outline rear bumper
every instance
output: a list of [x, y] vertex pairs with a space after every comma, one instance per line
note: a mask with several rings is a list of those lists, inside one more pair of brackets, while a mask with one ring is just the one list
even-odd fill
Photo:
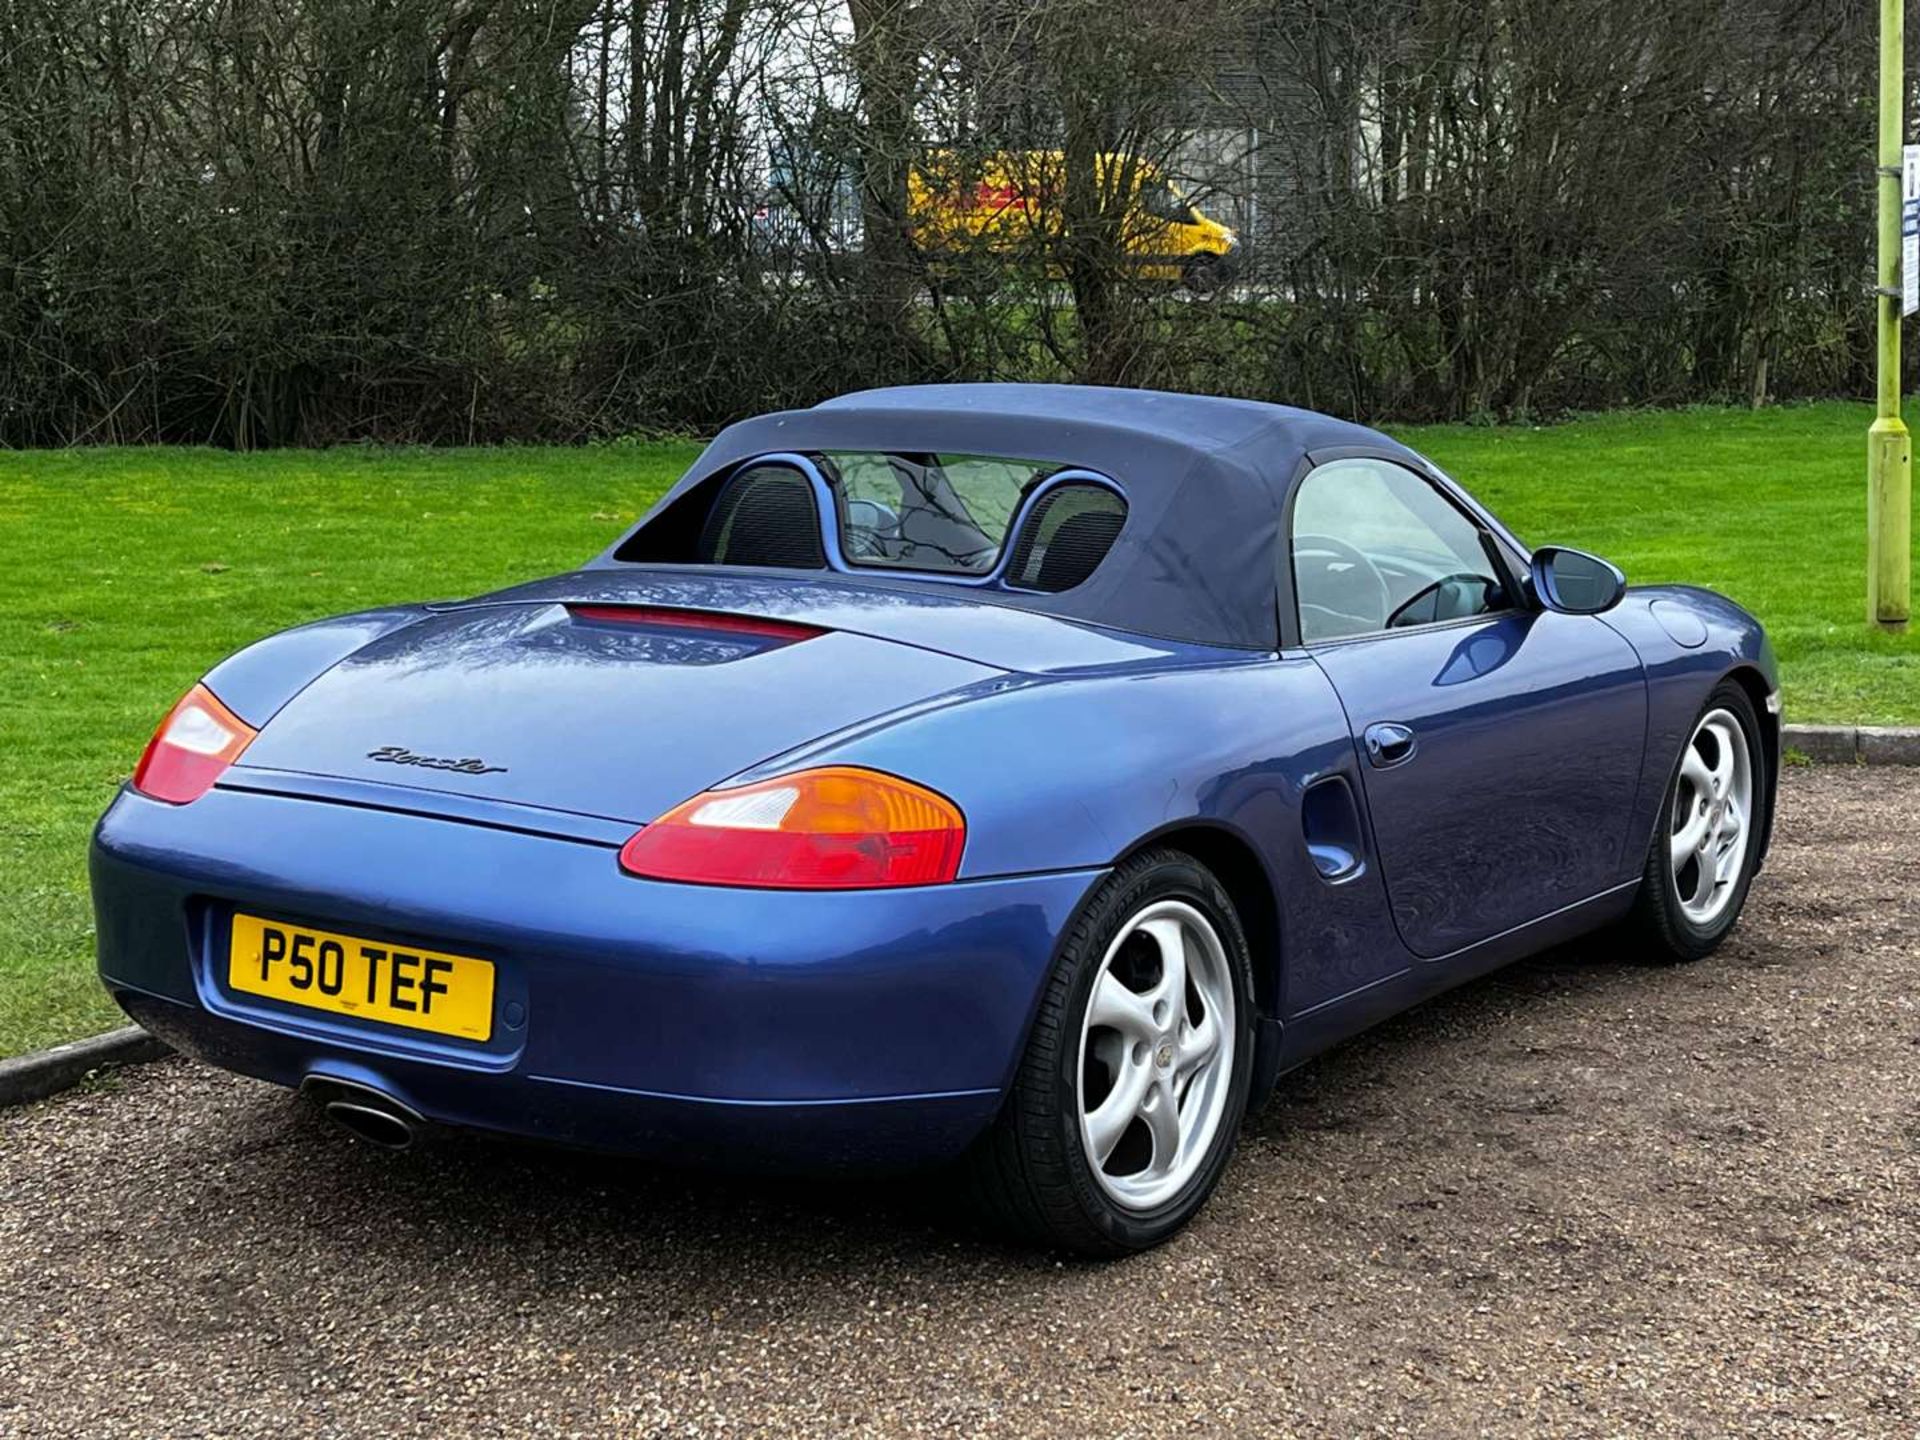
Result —
[[[991, 1120], [1017, 1061], [1059, 935], [1101, 871], [1076, 871], [895, 891], [824, 893], [731, 890], [640, 881], [620, 874], [610, 845], [336, 803], [218, 789], [186, 808], [123, 792], [97, 827], [91, 859], [101, 978], [131, 1016], [172, 1043], [217, 1065], [292, 1087], [319, 1075], [376, 1086], [432, 1121], [602, 1148], [784, 1166], [916, 1164], [956, 1155]], [[484, 1046], [305, 1009], [229, 990], [224, 975], [228, 922], [237, 908], [360, 936], [480, 956], [497, 966], [494, 1035]]]

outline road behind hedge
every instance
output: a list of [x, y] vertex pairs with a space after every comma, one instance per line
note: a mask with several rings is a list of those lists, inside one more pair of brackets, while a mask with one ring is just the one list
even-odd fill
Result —
[[0, 1433], [10, 1436], [708, 1434], [1537, 1434], [1915, 1436], [1920, 1414], [1920, 771], [1791, 770], [1780, 840], [1734, 941], [1698, 967], [1648, 970], [1606, 943], [1547, 956], [1455, 993], [1295, 1073], [1249, 1130], [1222, 1192], [1192, 1232], [1157, 1253], [1111, 1266], [1064, 1263], [976, 1239], [922, 1187], [725, 1183], [533, 1149], [474, 1143], [393, 1159], [337, 1136], [281, 1092], [175, 1059], [38, 1107], [0, 1114]]

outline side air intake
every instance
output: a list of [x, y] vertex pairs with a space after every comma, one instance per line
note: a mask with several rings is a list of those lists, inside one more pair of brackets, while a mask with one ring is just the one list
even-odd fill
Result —
[[1015, 587], [1048, 592], [1068, 591], [1088, 579], [1109, 552], [1122, 529], [1126, 515], [1125, 502], [1113, 492], [1100, 485], [1068, 483], [1047, 491], [1033, 508], [1017, 536], [1007, 572], [1007, 583]]

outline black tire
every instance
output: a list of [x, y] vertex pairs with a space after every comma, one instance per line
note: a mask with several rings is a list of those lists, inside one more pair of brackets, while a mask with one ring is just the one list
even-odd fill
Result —
[[[1204, 1205], [1231, 1157], [1245, 1112], [1255, 1047], [1251, 957], [1239, 918], [1226, 892], [1206, 867], [1181, 851], [1155, 848], [1121, 865], [1081, 912], [1057, 955], [1013, 1086], [997, 1120], [970, 1152], [966, 1164], [976, 1202], [1001, 1226], [1026, 1241], [1087, 1256], [1114, 1257], [1146, 1250], [1174, 1235]], [[1176, 1194], [1150, 1211], [1124, 1208], [1100, 1187], [1081, 1136], [1078, 1080], [1083, 1022], [1094, 984], [1110, 945], [1136, 915], [1151, 904], [1170, 899], [1185, 901], [1211, 922], [1225, 952], [1234, 992], [1234, 1052], [1224, 1109], [1203, 1161]]]
[[1645, 947], [1647, 958], [1657, 963], [1692, 962], [1713, 953], [1738, 921], [1757, 865], [1767, 805], [1771, 803], [1772, 780], [1754, 706], [1743, 686], [1726, 680], [1714, 689], [1687, 732], [1689, 745], [1702, 720], [1718, 709], [1733, 715], [1745, 733], [1753, 779], [1753, 801], [1747, 822], [1752, 828], [1729, 902], [1709, 924], [1698, 924], [1685, 913], [1668, 854], [1670, 831], [1680, 792], [1685, 749], [1676, 759], [1660, 808], [1628, 927]]
[[1225, 267], [1220, 256], [1207, 252], [1190, 255], [1182, 264], [1182, 286], [1197, 299], [1212, 299], [1226, 286]]

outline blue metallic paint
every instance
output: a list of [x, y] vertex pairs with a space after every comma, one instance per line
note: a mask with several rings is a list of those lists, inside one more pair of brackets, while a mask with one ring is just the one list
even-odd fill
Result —
[[[1168, 641], [995, 603], [977, 587], [900, 587], [860, 576], [620, 565], [603, 558], [591, 568], [460, 603], [367, 612], [273, 636], [215, 667], [207, 683], [263, 736], [208, 796], [176, 808], [124, 791], [100, 822], [92, 859], [102, 977], [136, 1019], [214, 1062], [292, 1086], [315, 1074], [375, 1085], [433, 1120], [589, 1144], [791, 1164], [921, 1162], [955, 1155], [990, 1121], [1009, 1080], [1061, 935], [1112, 864], [1157, 840], [1243, 857], [1240, 903], [1260, 911], [1261, 1080], [1422, 998], [1625, 912], [1681, 745], [1708, 691], [1731, 674], [1765, 698], [1778, 676], [1758, 624], [1723, 598], [1679, 586], [1635, 591], [1601, 618], [1530, 612], [1281, 653]], [[703, 788], [828, 762], [902, 773], [953, 798], [969, 819], [958, 884], [873, 892], [738, 891], [634, 880], [614, 858], [630, 828]], [[341, 930], [488, 957], [500, 967], [499, 1031], [481, 1048], [324, 1016], [226, 990], [217, 965], [229, 915], [240, 907]], [[789, 620], [831, 632], [789, 647], [582, 625], [567, 603], [683, 607]], [[500, 774], [395, 773], [364, 754], [381, 743], [503, 764]], [[1379, 720], [1410, 725], [1418, 757], [1389, 771], [1368, 766], [1356, 737]], [[1517, 560], [1520, 543], [1484, 516]], [[1423, 464], [1382, 440], [1380, 455]]]
[[[1770, 643], [1758, 623], [1735, 603], [1704, 589], [1682, 586], [1631, 588], [1619, 606], [1599, 617], [1633, 645], [1646, 670], [1648, 715], [1646, 757], [1639, 780], [1630, 831], [1629, 860], [1643, 855], [1657, 824], [1660, 807], [1685, 742], [1709, 693], [1723, 678], [1736, 678], [1748, 687], [1758, 713], [1771, 777], [1778, 781], [1781, 716], [1769, 713], [1763, 701], [1779, 687], [1778, 667]], [[1704, 641], [1692, 648], [1678, 644], [1652, 608], [1657, 602], [1663, 610], [1680, 610], [1694, 617], [1707, 631]], [[1767, 802], [1762, 831], [1762, 856], [1770, 838], [1776, 789], [1771, 785], [1763, 791]]]
[[977, 876], [1108, 864], [1156, 838], [1194, 825], [1223, 831], [1260, 859], [1279, 906], [1286, 1005], [1305, 1007], [1405, 966], [1386, 914], [1377, 867], [1367, 866], [1336, 884], [1322, 878], [1304, 842], [1299, 803], [1308, 783], [1333, 774], [1360, 785], [1355, 753], [1331, 685], [1310, 658], [1240, 660], [1220, 666], [1122, 671], [1026, 684], [913, 718], [802, 748], [747, 773], [749, 779], [801, 765], [848, 764], [910, 774], [960, 802], [971, 826], [962, 875]]
[[1413, 953], [1429, 960], [1500, 933], [1543, 913], [1594, 895], [1619, 879], [1633, 790], [1619, 781], [1641, 773], [1647, 703], [1640, 661], [1632, 646], [1595, 617], [1543, 612], [1505, 614], [1371, 636], [1321, 647], [1314, 653], [1344, 702], [1354, 734], [1383, 721], [1409, 726], [1419, 743], [1415, 761], [1390, 768], [1361, 767], [1376, 839], [1399, 933]]
[[954, 588], [915, 590], [886, 588], [884, 576], [740, 568], [718, 572], [708, 567], [651, 565], [609, 570], [582, 570], [528, 583], [443, 609], [467, 610], [533, 602], [681, 607], [781, 619], [958, 656], [998, 669], [1033, 674], [1137, 662], [1240, 657], [1245, 651], [1162, 640], [1070, 622], [995, 603], [991, 595]]
[[[219, 789], [185, 808], [123, 792], [99, 825], [91, 860], [106, 983], [136, 1016], [208, 1059], [294, 1086], [310, 1071], [373, 1082], [434, 1119], [619, 1145], [625, 1131], [583, 1136], [563, 1113], [580, 1087], [644, 1098], [647, 1122], [695, 1128], [714, 1107], [751, 1106], [758, 1126], [792, 1124], [791, 1147], [805, 1149], [804, 1129], [828, 1110], [853, 1102], [902, 1111], [966, 1112], [982, 1122], [1007, 1079], [1060, 931], [1101, 871], [1073, 870], [916, 890], [826, 893], [726, 891], [638, 880], [619, 872], [614, 847], [334, 803]], [[395, 942], [431, 944], [492, 960], [498, 968], [500, 1026], [484, 1048], [342, 1019], [228, 991], [219, 970], [225, 924], [236, 907]], [[912, 1158], [939, 1158], [948, 1137], [942, 1121]], [[448, 1070], [466, 1074], [467, 1089], [443, 1083]], [[504, 1019], [516, 1002], [525, 1012], [518, 1027]]]
[[[244, 755], [246, 768], [344, 775], [643, 823], [707, 787], [803, 739], [990, 679], [999, 672], [949, 655], [836, 631], [796, 645], [575, 619], [562, 605], [485, 606], [435, 614], [374, 640], [315, 680], [285, 705]], [[394, 766], [370, 758], [385, 746], [400, 746], [431, 757], [475, 758], [496, 769], [484, 774]]]
[[263, 725], [291, 698], [308, 684], [371, 642], [420, 618], [427, 610], [423, 605], [382, 609], [330, 618], [285, 630], [240, 650], [219, 663], [203, 679], [235, 714], [257, 728]]

